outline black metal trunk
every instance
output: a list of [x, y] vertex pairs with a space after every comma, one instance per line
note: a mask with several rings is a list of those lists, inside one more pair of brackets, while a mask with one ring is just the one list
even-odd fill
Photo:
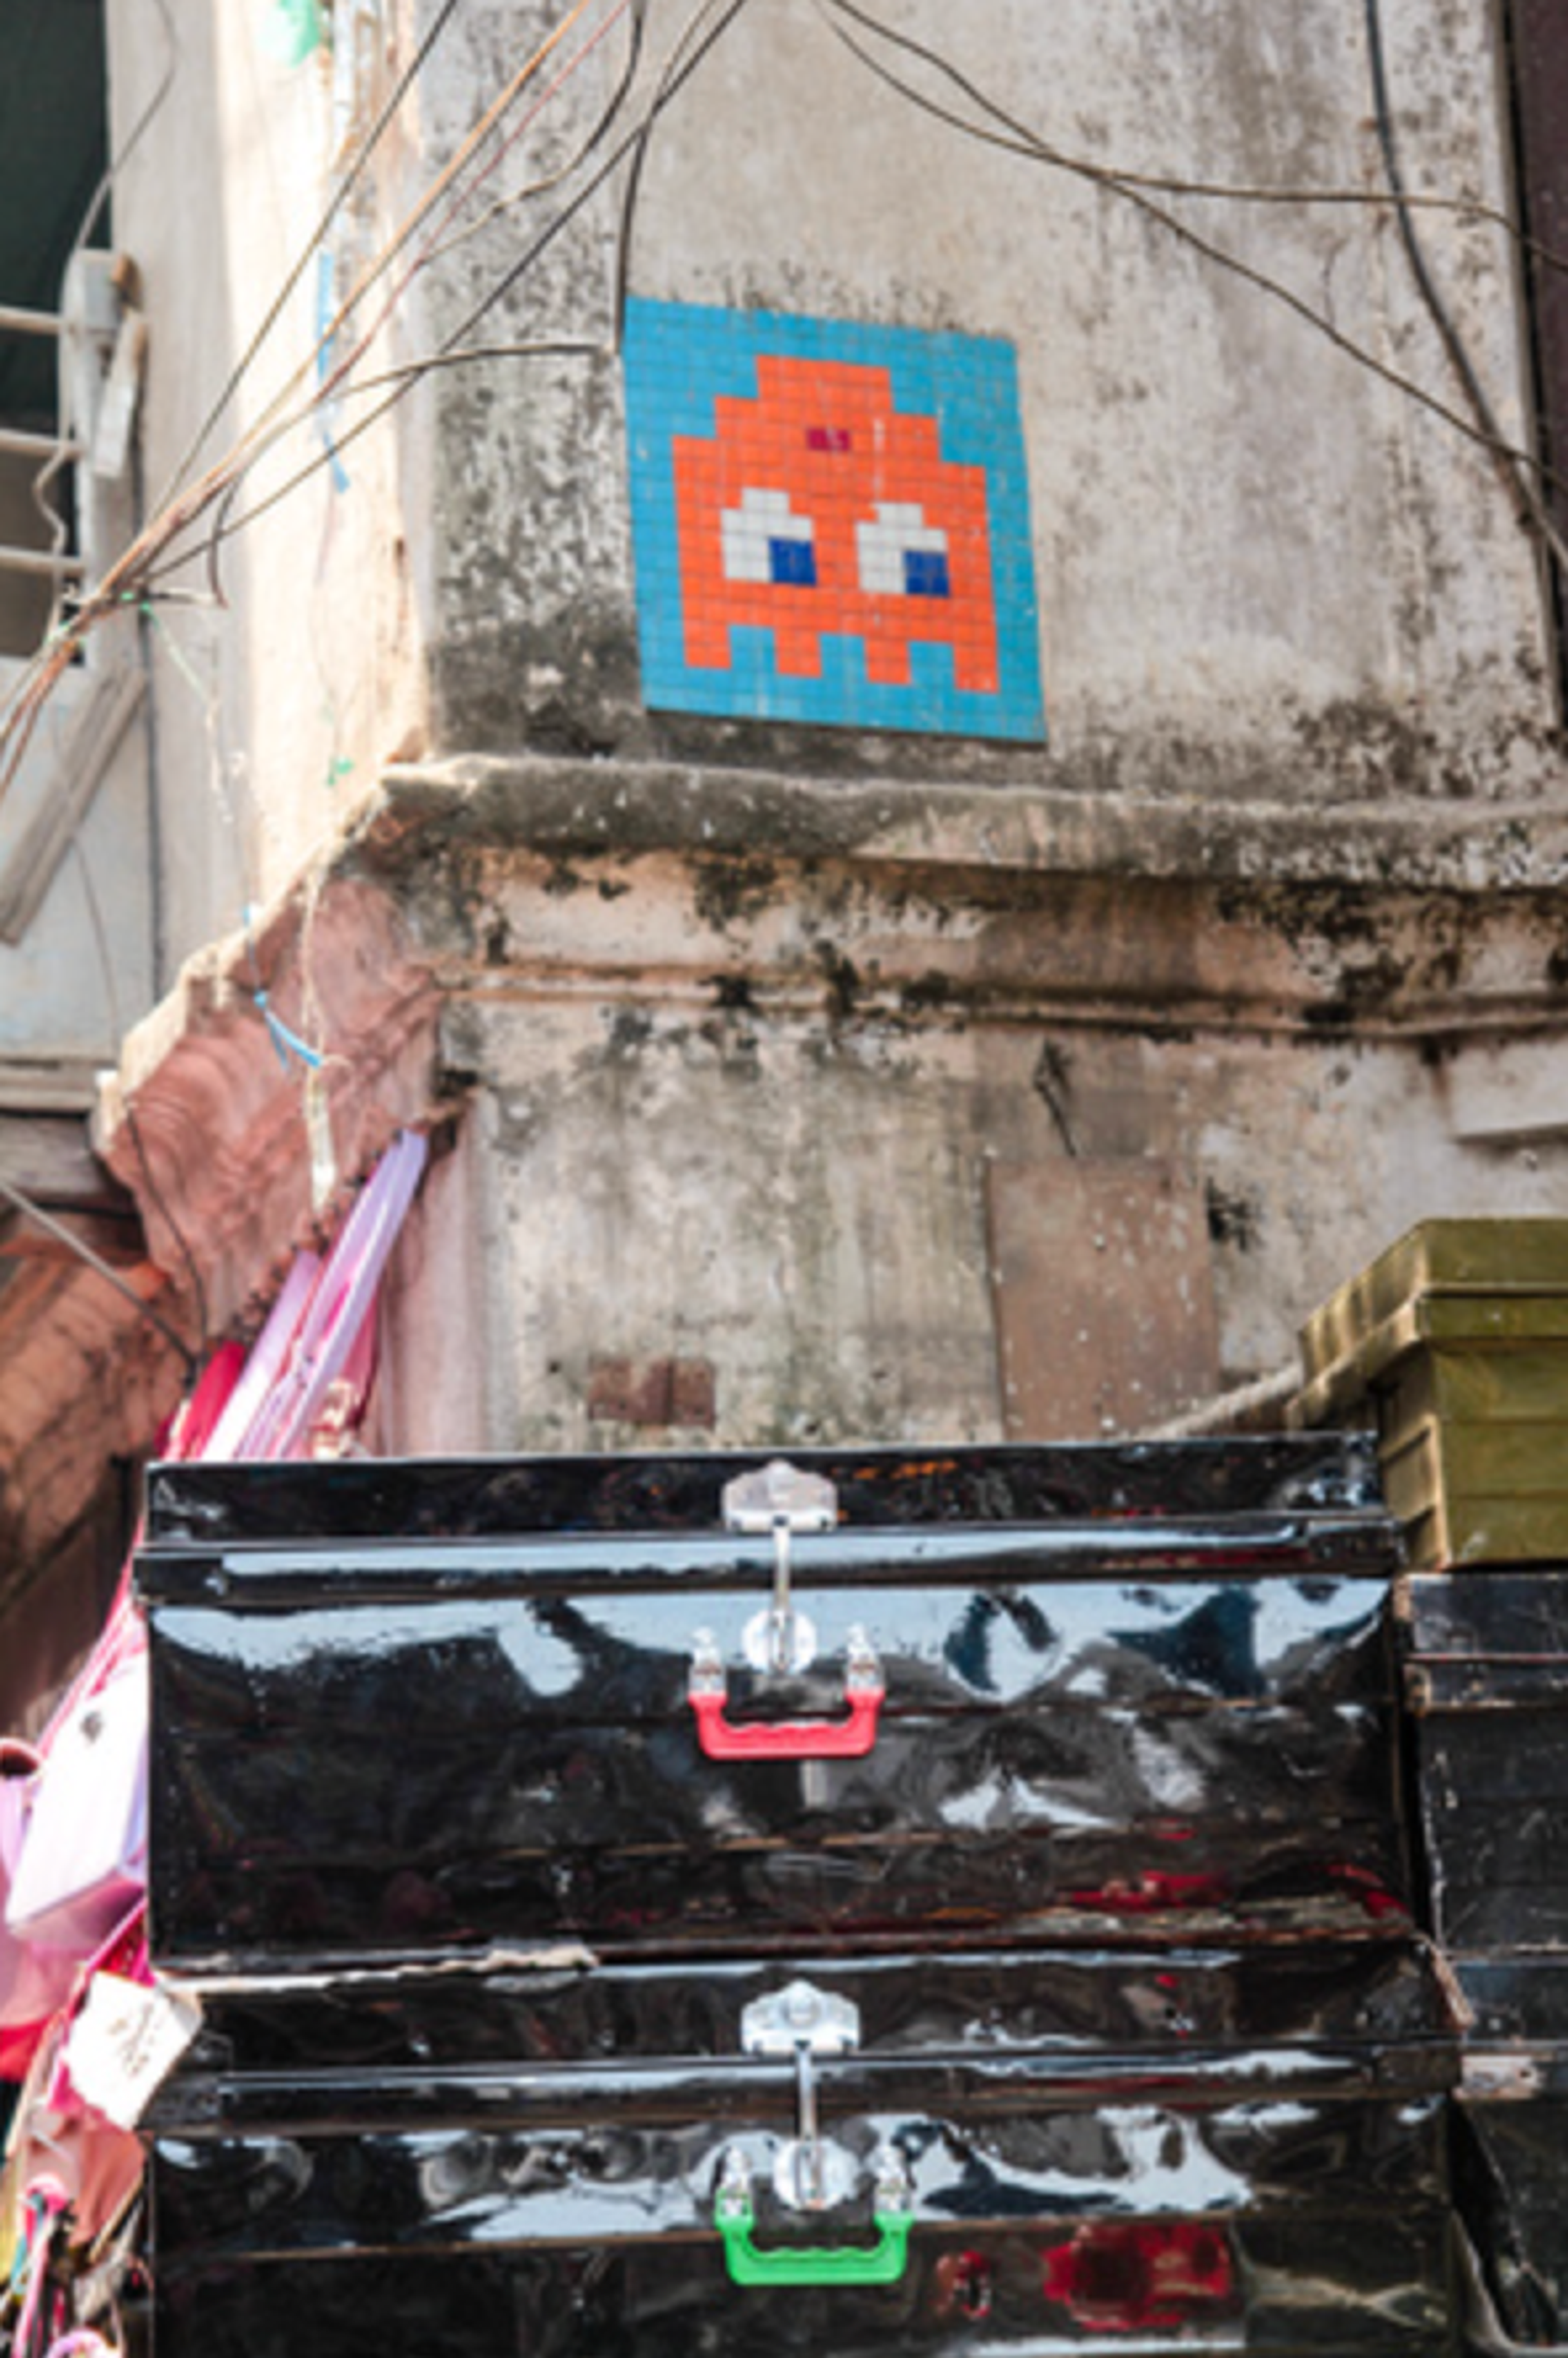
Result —
[[158, 2358], [512, 2352], [587, 2358], [817, 2351], [1047, 2352], [1078, 2345], [1439, 2352], [1452, 2333], [1445, 2103], [1456, 2060], [1446, 1991], [1412, 1928], [1387, 1594], [1398, 1551], [1364, 1453], [1318, 1437], [1173, 1448], [808, 1454], [786, 1478], [758, 1457], [157, 1470], [138, 1579], [152, 1625], [154, 1950], [204, 1992], [203, 2041], [159, 2102], [153, 2156]]
[[1405, 1583], [1400, 1598], [1409, 1650], [1406, 1681], [1414, 1728], [1432, 1918], [1473, 2014], [1455, 2119], [1459, 2203], [1482, 2261], [1487, 2292], [1503, 2333], [1521, 2342], [1562, 2344], [1568, 2334], [1568, 1572], [1554, 1566], [1419, 1575]]
[[[826, 2203], [806, 2210], [795, 2188], [800, 2136], [795, 2078], [786, 2064], [687, 2054], [475, 2070], [287, 2072], [183, 2082], [154, 2153], [159, 2350], [179, 2353], [419, 2352], [431, 2347], [609, 2353], [827, 2347], [1046, 2350], [1115, 2334], [1125, 2343], [1438, 2351], [1446, 2331], [1447, 2212], [1440, 2091], [1449, 2073], [1442, 2042], [1376, 2050], [1369, 2043], [1133, 2052], [1006, 2042], [948, 2047], [925, 2039], [821, 2069], [820, 2148], [835, 2169]], [[732, 2277], [719, 2213], [731, 2181], [749, 2204], [755, 2280]], [[908, 2243], [891, 2278], [880, 2178], [892, 2156]]]
[[[845, 1521], [795, 1543], [791, 1611], [810, 1639], [777, 1666], [763, 1652], [774, 1565], [772, 1539], [724, 1531], [719, 1501], [735, 1460], [670, 1469], [589, 1460], [575, 1492], [560, 1466], [432, 1477], [449, 1536], [391, 1537], [386, 1509], [407, 1469], [293, 1476], [293, 1539], [243, 1539], [223, 1520], [242, 1476], [185, 1469], [155, 1479], [152, 1533], [138, 1569], [154, 1630], [153, 1931], [163, 1962], [272, 1969], [293, 1953], [341, 1963], [576, 1935], [604, 1954], [1053, 1937], [1109, 1922], [1346, 1926], [1403, 1912], [1410, 1890], [1397, 1800], [1385, 1600], [1393, 1530], [1365, 1506], [1269, 1503], [1329, 1488], [1335, 1463], [1320, 1443], [1253, 1464], [1234, 1445], [1195, 1472], [1166, 1450], [1166, 1480], [1223, 1499], [1222, 1467], [1243, 1505], [1155, 1514], [1157, 1453], [1046, 1453], [1049, 1469], [957, 1461], [951, 1492], [932, 1465], [831, 1460]], [[856, 1753], [833, 1753], [852, 1708], [856, 1661], [875, 1661], [878, 1696]], [[1076, 1487], [1021, 1479], [1066, 1464]], [[1340, 1498], [1360, 1479], [1357, 1460], [1340, 1456]], [[276, 1527], [281, 1483], [256, 1518]], [[979, 1499], [989, 1519], [950, 1517]]]

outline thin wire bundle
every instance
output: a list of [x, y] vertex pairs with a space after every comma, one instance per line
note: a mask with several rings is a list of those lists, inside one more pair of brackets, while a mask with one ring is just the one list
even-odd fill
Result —
[[[370, 263], [276, 393], [223, 456], [192, 479], [192, 471], [234, 395], [254, 367], [339, 211], [366, 170], [406, 96], [455, 15], [460, 0], [444, 0], [423, 39], [389, 93], [340, 178], [305, 245], [211, 406], [151, 517], [40, 648], [0, 714], [0, 797], [13, 781], [40, 713], [90, 633], [108, 618], [156, 592], [164, 575], [189, 559], [179, 540], [229, 496], [263, 454], [335, 395], [413, 276], [436, 253], [440, 236], [513, 143], [510, 137], [490, 160], [478, 162], [493, 135], [595, 0], [577, 0], [524, 62]], [[445, 200], [437, 228], [371, 329], [362, 333], [344, 358], [323, 370], [305, 400], [288, 406], [376, 287]], [[558, 90], [620, 16], [633, 16], [633, 58], [611, 104], [581, 152], [585, 155], [620, 107], [635, 67], [646, 0], [621, 0], [611, 19], [582, 47], [551, 90]], [[341, 442], [373, 421], [362, 418]]]

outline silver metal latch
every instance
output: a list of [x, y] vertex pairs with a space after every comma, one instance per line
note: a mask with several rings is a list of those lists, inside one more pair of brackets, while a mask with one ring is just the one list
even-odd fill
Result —
[[723, 1489], [721, 1502], [726, 1529], [741, 1533], [771, 1534], [775, 1550], [772, 1605], [751, 1622], [742, 1636], [747, 1657], [754, 1668], [776, 1673], [796, 1672], [808, 1667], [816, 1652], [816, 1633], [808, 1619], [794, 1606], [791, 1578], [791, 1541], [794, 1535], [831, 1531], [838, 1520], [837, 1492], [832, 1483], [781, 1459], [730, 1481]]
[[796, 2076], [798, 2136], [783, 2148], [773, 2176], [779, 2198], [793, 2207], [817, 2211], [843, 2199], [854, 2183], [856, 2167], [849, 2155], [821, 2140], [815, 2070], [817, 2059], [851, 2053], [860, 2046], [860, 2020], [858, 2007], [849, 1999], [822, 1991], [802, 1979], [746, 2006], [741, 2018], [741, 2045], [747, 2055], [794, 2059]]

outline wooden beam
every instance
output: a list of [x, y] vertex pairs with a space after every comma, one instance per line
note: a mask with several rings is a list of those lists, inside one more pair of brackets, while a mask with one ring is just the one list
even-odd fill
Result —
[[68, 1117], [0, 1114], [0, 1177], [56, 1216], [67, 1213], [101, 1216], [119, 1222], [136, 1222], [135, 1200], [92, 1152], [85, 1120]]
[[[51, 1215], [65, 1231], [108, 1266], [123, 1271], [140, 1267], [146, 1258], [139, 1221], [57, 1211]], [[40, 1227], [18, 1210], [0, 1232], [0, 1259], [81, 1265], [83, 1257], [60, 1237]]]

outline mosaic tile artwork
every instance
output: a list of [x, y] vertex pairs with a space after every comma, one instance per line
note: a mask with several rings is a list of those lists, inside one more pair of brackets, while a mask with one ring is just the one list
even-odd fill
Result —
[[655, 709], [1032, 741], [1044, 739], [1026, 480], [1014, 355], [1005, 342], [825, 319], [633, 300], [628, 310], [625, 358], [633, 531], [645, 703]]

